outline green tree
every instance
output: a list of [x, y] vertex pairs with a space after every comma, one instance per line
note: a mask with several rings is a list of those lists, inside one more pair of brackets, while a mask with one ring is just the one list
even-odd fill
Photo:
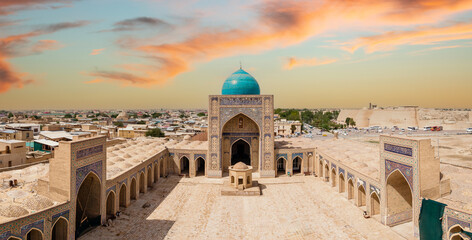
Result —
[[152, 118], [158, 118], [162, 116], [162, 115], [163, 114], [159, 113], [155, 112], [157, 113], [152, 113]]
[[138, 121], [137, 124], [142, 124], [142, 125], [146, 124], [146, 122], [141, 120], [142, 121]]
[[201, 112], [197, 114], [197, 116], [202, 117], [206, 116], [206, 113], [202, 112]]
[[115, 113], [116, 114], [111, 114], [111, 118], [115, 118], [119, 115]]
[[295, 133], [296, 127], [295, 125], [291, 125], [291, 132], [293, 135], [294, 131]]
[[73, 118], [73, 117], [70, 113], [66, 113], [68, 114], [65, 114], [64, 118]]
[[14, 115], [10, 112], [8, 115], [8, 118], [12, 118], [13, 116]]
[[145, 113], [145, 115], [144, 113], [142, 117], [145, 118], [149, 118], [151, 116], [149, 114]]
[[301, 114], [301, 118], [302, 122], [309, 123], [313, 121], [314, 117], [314, 115], [312, 111], [308, 110], [304, 110]]
[[113, 124], [118, 127], [124, 127], [124, 126], [123, 122], [114, 122]]
[[154, 129], [149, 129], [145, 134], [145, 136], [156, 137], [163, 137], [166, 135], [158, 128], [152, 128]]

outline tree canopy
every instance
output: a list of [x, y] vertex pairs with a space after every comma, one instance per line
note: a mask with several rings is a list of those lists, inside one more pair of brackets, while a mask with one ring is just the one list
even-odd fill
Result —
[[149, 129], [145, 134], [145, 136], [156, 137], [163, 137], [166, 135], [158, 128], [152, 128], [154, 129]]

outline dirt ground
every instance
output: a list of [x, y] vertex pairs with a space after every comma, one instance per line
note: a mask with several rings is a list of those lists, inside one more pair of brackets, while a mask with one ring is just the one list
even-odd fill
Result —
[[[363, 218], [361, 209], [356, 207], [341, 194], [317, 178], [310, 176], [285, 177], [259, 180], [262, 191], [262, 196], [220, 196], [220, 189], [224, 179], [208, 179], [203, 177], [189, 178], [182, 179], [176, 176], [171, 176], [166, 179], [161, 179], [152, 190], [141, 196], [139, 200], [135, 201], [127, 208], [122, 210], [121, 216], [114, 220], [112, 226], [106, 227], [99, 227], [85, 234], [81, 239], [237, 239], [404, 239], [391, 229], [383, 225], [376, 220]], [[150, 207], [146, 208], [141, 207], [146, 203], [150, 203]]]

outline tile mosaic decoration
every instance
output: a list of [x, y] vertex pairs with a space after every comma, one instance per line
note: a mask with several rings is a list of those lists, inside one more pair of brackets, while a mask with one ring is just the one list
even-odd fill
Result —
[[80, 186], [85, 178], [90, 172], [94, 172], [98, 177], [100, 180], [101, 182], [102, 180], [102, 163], [103, 162], [99, 161], [76, 169], [76, 183], [75, 181], [76, 187], [76, 194], [78, 193], [79, 189]]
[[379, 188], [373, 185], [370, 185], [370, 193], [371, 195], [374, 191], [376, 193], [380, 200], [380, 192], [381, 192]]
[[206, 159], [206, 154], [194, 154], [194, 160], [198, 159], [200, 157], [204, 159], [205, 161]]
[[33, 228], [35, 228], [39, 230], [43, 233], [44, 233], [44, 219], [42, 219], [33, 223], [27, 224], [29, 225], [22, 226], [20, 231], [22, 236], [24, 236]]
[[410, 166], [403, 164], [395, 162], [385, 159], [385, 180], [387, 180], [388, 176], [393, 172], [398, 169], [404, 176], [409, 184], [411, 189], [415, 189], [413, 187], [413, 170], [412, 166]]
[[69, 210], [67, 210], [56, 214], [52, 216], [52, 223], [54, 224], [59, 217], [63, 217], [67, 219], [69, 222]]
[[336, 165], [333, 163], [331, 163], [331, 169], [334, 169], [332, 168], [336, 169]]
[[220, 100], [220, 105], [262, 105], [262, 98], [260, 97], [232, 97], [228, 98], [224, 97], [221, 97]]
[[292, 160], [296, 158], [294, 157], [298, 157], [297, 156], [301, 158], [299, 159], [303, 159], [303, 153], [292, 153]]
[[111, 190], [112, 191], [116, 193], [116, 185], [113, 185], [113, 186], [107, 189], [106, 192], [105, 196], [108, 196], [108, 194]]
[[276, 157], [277, 160], [282, 157], [286, 159], [287, 161], [287, 154], [285, 153], [281, 154], [277, 154]]
[[352, 174], [348, 172], [347, 174], [348, 176], [347, 180], [352, 179], [352, 181], [355, 181], [354, 175], [352, 175]]
[[99, 145], [97, 146], [96, 146], [80, 150], [79, 149], [76, 153], [76, 159], [79, 160], [83, 158], [91, 156], [96, 154], [104, 152], [103, 151], [103, 145]]
[[385, 143], [384, 144], [384, 150], [386, 151], [395, 153], [400, 154], [407, 156], [412, 157], [413, 153], [413, 152], [412, 148], [408, 147], [405, 147], [391, 144]]
[[339, 167], [338, 170], [338, 172], [343, 174], [344, 177], [345, 175], [345, 170], [343, 168]]

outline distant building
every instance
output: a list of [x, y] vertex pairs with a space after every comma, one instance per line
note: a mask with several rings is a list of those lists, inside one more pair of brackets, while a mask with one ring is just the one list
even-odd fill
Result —
[[19, 165], [27, 163], [26, 162], [26, 154], [27, 150], [26, 147], [26, 143], [25, 141], [13, 140], [0, 140], [0, 167], [4, 168], [5, 167], [10, 167]]
[[7, 124], [5, 127], [5, 129], [18, 129], [29, 130], [33, 131], [33, 135], [38, 135], [40, 131], [40, 126], [39, 124], [23, 123], [10, 123], [12, 124]]
[[33, 135], [34, 135], [32, 130], [28, 130], [20, 128], [14, 129], [9, 128], [11, 129], [0, 130], [0, 139], [13, 140], [29, 141], [33, 140]]
[[300, 134], [302, 130], [301, 127], [302, 124], [298, 121], [287, 121], [286, 119], [282, 119], [274, 122], [274, 132], [276, 136], [286, 136], [294, 134]]

